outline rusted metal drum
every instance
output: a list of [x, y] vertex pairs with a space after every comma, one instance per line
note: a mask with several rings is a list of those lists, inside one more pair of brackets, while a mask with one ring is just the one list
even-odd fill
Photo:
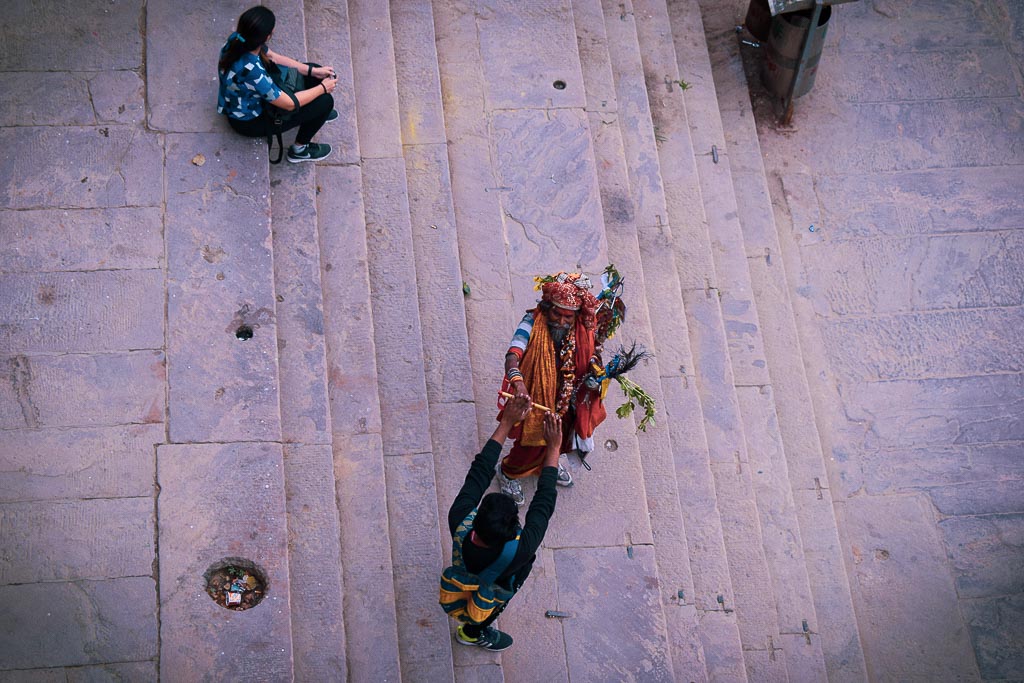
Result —
[[[776, 15], [772, 21], [767, 42], [765, 46], [765, 56], [762, 74], [763, 81], [767, 89], [778, 97], [785, 97], [796, 73], [804, 38], [810, 27], [812, 16], [812, 10]], [[810, 91], [813, 86], [831, 14], [831, 7], [822, 7], [817, 27], [812, 31], [810, 49], [803, 70], [803, 76], [794, 97], [800, 97]]]
[[772, 20], [772, 15], [768, 0], [750, 0], [746, 16], [744, 21], [744, 25], [751, 34], [753, 36], [762, 42], [767, 40]]

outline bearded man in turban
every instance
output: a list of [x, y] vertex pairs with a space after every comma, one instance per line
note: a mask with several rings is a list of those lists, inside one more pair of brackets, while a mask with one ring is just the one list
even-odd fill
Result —
[[[606, 417], [597, 383], [583, 381], [594, 365], [601, 366], [599, 340], [595, 337], [600, 301], [590, 292], [591, 284], [585, 274], [561, 272], [554, 276], [537, 278], [542, 297], [537, 306], [526, 313], [516, 330], [505, 358], [505, 383], [510, 394], [550, 408], [562, 418], [563, 434], [560, 453], [579, 451], [581, 458], [594, 449], [592, 432]], [[511, 435], [516, 438], [512, 449], [500, 463], [498, 479], [502, 490], [522, 506], [524, 496], [518, 479], [536, 474], [540, 471], [544, 458], [543, 411], [533, 410]], [[572, 486], [572, 476], [564, 464], [559, 464], [556, 484], [563, 486]]]

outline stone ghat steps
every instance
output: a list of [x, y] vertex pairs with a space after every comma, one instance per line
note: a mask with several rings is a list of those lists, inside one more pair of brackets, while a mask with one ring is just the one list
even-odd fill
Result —
[[735, 195], [753, 296], [762, 322], [763, 343], [778, 419], [778, 433], [785, 446], [784, 459], [778, 462], [777, 472], [789, 479], [792, 501], [786, 499], [783, 518], [789, 528], [798, 528], [805, 553], [809, 586], [819, 620], [815, 633], [820, 642], [828, 680], [863, 680], [867, 674], [847, 577], [844, 567], [820, 438], [813, 418], [814, 409], [787, 281], [787, 265], [781, 247], [758, 138], [743, 57], [734, 27], [743, 21], [746, 2], [701, 2], [700, 7], [711, 62], [702, 64], [702, 78], [714, 77], [726, 159], [734, 187], [744, 189]]
[[[303, 8], [309, 59], [334, 65], [343, 76], [336, 98], [343, 116], [320, 136], [336, 145], [335, 156], [315, 168], [274, 168], [271, 174], [283, 458], [290, 550], [292, 634], [296, 680], [344, 669], [351, 680], [496, 680], [608, 675], [639, 664], [676, 680], [816, 679], [823, 667], [799, 540], [774, 555], [774, 531], [795, 538], [782, 444], [770, 431], [776, 414], [760, 348], [743, 348], [729, 331], [758, 322], [739, 265], [746, 266], [742, 241], [711, 241], [708, 232], [733, 196], [716, 169], [701, 169], [701, 123], [718, 116], [710, 77], [700, 98], [670, 87], [704, 45], [696, 4], [572, 2], [544, 15], [550, 26], [538, 36], [531, 7], [465, 11], [447, 4], [353, 2], [306, 2]], [[567, 255], [594, 274], [610, 259], [630, 270], [632, 314], [627, 332], [655, 350], [657, 363], [636, 373], [662, 406], [662, 424], [639, 436], [613, 416], [597, 435], [619, 444], [615, 459], [600, 452], [572, 490], [564, 493], [530, 583], [501, 620], [518, 645], [500, 657], [452, 646], [448, 624], [436, 604], [436, 573], [449, 553], [445, 515], [470, 459], [492, 427], [502, 351], [519, 312], [533, 303], [531, 275], [565, 268]], [[602, 615], [612, 637], [635, 617], [652, 632], [632, 642], [638, 652], [594, 650]], [[639, 604], [618, 603], [601, 590], [602, 581], [627, 580], [636, 570], [654, 577], [654, 588], [638, 589]], [[553, 73], [532, 80], [516, 69], [536, 53]], [[579, 606], [577, 621], [539, 620], [542, 612], [569, 604]], [[342, 569], [329, 586], [309, 592], [337, 556]], [[764, 435], [773, 446], [764, 457], [746, 446]], [[546, 81], [567, 73], [568, 89], [551, 93]], [[810, 636], [792, 631], [797, 614], [810, 622]], [[623, 487], [640, 494], [623, 501], [607, 494]], [[773, 475], [770, 483], [754, 483], [753, 466]], [[594, 499], [611, 508], [604, 518], [593, 518]], [[652, 646], [662, 651], [652, 660], [635, 657]]]

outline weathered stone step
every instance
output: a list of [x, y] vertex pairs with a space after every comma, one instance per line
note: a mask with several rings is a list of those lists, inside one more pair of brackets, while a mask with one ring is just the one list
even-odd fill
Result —
[[[316, 242], [308, 247], [318, 252], [318, 274], [306, 273], [302, 290], [307, 296], [317, 277], [322, 295], [325, 372], [330, 431], [329, 454], [319, 445], [288, 445], [286, 455], [295, 472], [287, 487], [296, 493], [290, 517], [295, 533], [323, 533], [331, 544], [340, 537], [339, 551], [341, 603], [339, 612], [328, 600], [321, 604], [320, 618], [331, 626], [331, 644], [343, 639], [340, 651], [313, 652], [322, 645], [312, 620], [295, 629], [294, 638], [308, 638], [306, 659], [296, 659], [296, 681], [304, 668], [316, 680], [323, 671], [328, 679], [367, 680], [400, 680], [391, 549], [389, 540], [381, 429], [367, 253], [357, 114], [354, 102], [354, 74], [347, 2], [307, 0], [302, 6], [309, 60], [334, 67], [339, 83], [333, 94], [340, 117], [323, 128], [316, 139], [331, 144], [335, 152], [324, 162], [316, 165], [303, 187], [304, 200], [315, 200]], [[319, 508], [303, 509], [308, 502], [298, 491], [312, 477], [319, 477], [315, 499]], [[315, 310], [305, 306], [296, 311], [297, 322], [315, 321]], [[307, 581], [302, 593], [315, 596], [317, 587]], [[335, 517], [331, 519], [329, 498], [334, 501]], [[333, 491], [327, 491], [323, 482], [329, 481]]]
[[[686, 176], [676, 163], [669, 168], [672, 174], [663, 178], [657, 143], [669, 142], [668, 135], [689, 136], [667, 117], [665, 130], [655, 129], [644, 74], [634, 7], [604, 3], [605, 26], [608, 36], [610, 66], [619, 100], [618, 121], [626, 156], [646, 285], [655, 294], [652, 302], [659, 310], [652, 320], [663, 386], [674, 387], [667, 407], [679, 482], [680, 503], [691, 554], [695, 592], [692, 599], [700, 621], [700, 633], [708, 675], [712, 679], [745, 680], [746, 674], [734, 607], [733, 588], [702, 416], [703, 410], [698, 394], [684, 302], [679, 293], [688, 287], [705, 286], [712, 270], [709, 257], [700, 258], [703, 241], [699, 239], [701, 212], [669, 207], [667, 179], [679, 182]], [[687, 250], [697, 264], [704, 262], [705, 277], [677, 276], [675, 245], [683, 243], [698, 245]], [[674, 215], [682, 224], [683, 233], [692, 233], [688, 241], [675, 236], [670, 218]], [[700, 196], [699, 189], [683, 187], [675, 193]]]
[[[605, 24], [605, 13], [599, 2], [575, 2], [573, 6], [587, 95], [588, 109], [604, 207], [605, 226], [610, 250], [622, 272], [634, 273], [629, 288], [632, 296], [640, 295], [630, 313], [630, 328], [641, 331], [640, 340], [656, 352], [655, 362], [636, 370], [637, 380], [655, 396], [659, 406], [661, 426], [639, 436], [644, 454], [644, 473], [666, 613], [672, 642], [676, 679], [705, 680], [710, 674], [722, 679], [729, 657], [723, 655], [729, 642], [720, 631], [733, 617], [717, 612], [702, 619], [690, 566], [708, 553], [704, 543], [690, 547], [687, 540], [700, 538], [689, 532], [701, 522], [684, 512], [692, 507], [693, 486], [680, 488], [676, 476], [685, 477], [687, 454], [706, 450], [700, 420], [700, 409], [692, 379], [684, 370], [692, 365], [686, 340], [685, 322], [671, 250], [666, 248], [672, 237], [668, 225], [641, 226], [632, 206], [630, 179], [623, 143], [623, 129], [635, 136], [636, 127], [613, 125], [647, 109], [645, 99], [632, 97], [639, 92], [621, 83], [624, 104], [617, 98]], [[704, 607], [718, 608], [713, 595], [731, 592], [727, 569], [703, 602]], [[732, 668], [744, 675], [738, 637], [734, 637]], [[616, 57], [623, 58], [620, 33], [632, 27], [612, 25], [617, 40]], [[724, 551], [719, 530], [719, 553], [724, 568]], [[651, 191], [656, 194], [660, 179], [654, 176]], [[627, 23], [612, 8], [614, 22]], [[635, 51], [630, 58], [640, 60]]]
[[[179, 45], [157, 27], [172, 22], [213, 46], [223, 40], [243, 7], [219, 7], [192, 13], [176, 3], [165, 3], [147, 14], [147, 53], [157, 61], [149, 64], [149, 123], [154, 128], [178, 132], [166, 134], [164, 231], [167, 249], [168, 438], [173, 444], [157, 448], [160, 609], [160, 665], [162, 678], [197, 678], [212, 671], [225, 678], [263, 677], [269, 680], [291, 680], [293, 667], [286, 518], [279, 389], [269, 181], [264, 140], [242, 139], [227, 130], [210, 105], [209, 75], [199, 72], [201, 61], [173, 71], [161, 66], [180, 60]], [[248, 559], [264, 572], [269, 582], [264, 603], [248, 611], [229, 611], [215, 604], [205, 592], [205, 574], [215, 563]]]
[[[331, 442], [331, 420], [327, 386], [327, 371], [317, 207], [316, 169], [312, 164], [296, 165], [285, 163], [270, 168], [270, 177], [282, 431], [291, 595], [291, 629], [295, 680], [340, 680], [347, 674], [344, 622], [340, 526]], [[303, 61], [318, 61], [308, 57], [302, 0], [292, 0], [274, 6], [279, 28], [274, 31], [275, 50]], [[335, 139], [335, 135], [350, 118], [319, 133], [317, 140]], [[295, 131], [285, 135], [284, 144], [289, 145]]]
[[[772, 475], [758, 483], [758, 504], [765, 519], [766, 536], [774, 536], [786, 529], [798, 532], [799, 544], [766, 543], [766, 550], [792, 555], [802, 548], [806, 572], [789, 572], [787, 581], [774, 580], [778, 596], [779, 618], [787, 664], [793, 652], [806, 654], [800, 670], [819, 673], [819, 658], [828, 680], [863, 680], [866, 671], [847, 577], [818, 434], [813, 418], [814, 410], [808, 383], [774, 219], [774, 215], [739, 47], [733, 29], [740, 9], [736, 3], [700, 3], [711, 60], [696, 60], [705, 79], [713, 75], [720, 117], [718, 124], [726, 142], [728, 166], [734, 187], [743, 189], [734, 193], [753, 293], [758, 302], [765, 355], [772, 387], [744, 387], [738, 390], [744, 415], [759, 416], [747, 423], [765, 426], [771, 433], [749, 434], [768, 447], [751, 453], [752, 465]], [[808, 622], [809, 635], [798, 630], [801, 612], [808, 612], [808, 598], [812, 599], [815, 622]], [[783, 566], [777, 557], [771, 564]]]
[[452, 680], [454, 676], [447, 618], [437, 605], [437, 581], [442, 555], [424, 363], [424, 347], [419, 316], [418, 286], [405, 163], [403, 154], [394, 42], [388, 3], [354, 0], [349, 3], [356, 112], [359, 132], [368, 267], [381, 420], [381, 432], [400, 664], [402, 677], [411, 680]]

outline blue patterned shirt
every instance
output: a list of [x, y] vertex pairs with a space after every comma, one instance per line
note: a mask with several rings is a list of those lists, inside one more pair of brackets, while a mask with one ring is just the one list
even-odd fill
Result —
[[225, 72], [219, 74], [218, 112], [239, 120], [251, 120], [256, 118], [263, 112], [263, 101], [273, 101], [283, 93], [274, 83], [261, 62], [259, 56], [246, 52]]

